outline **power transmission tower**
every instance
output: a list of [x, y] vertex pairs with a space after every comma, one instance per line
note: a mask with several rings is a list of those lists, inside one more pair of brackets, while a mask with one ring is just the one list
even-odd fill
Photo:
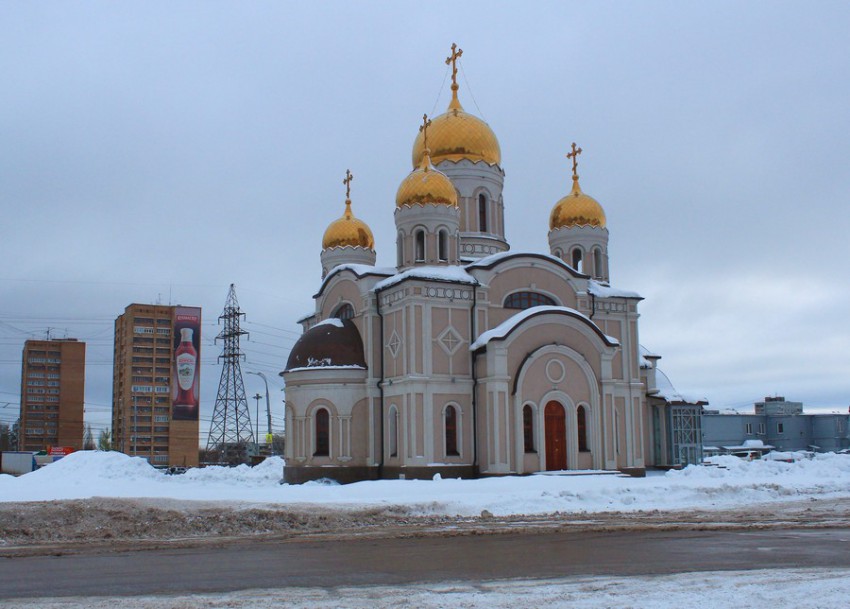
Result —
[[219, 324], [224, 326], [215, 341], [223, 340], [223, 351], [218, 360], [224, 364], [222, 371], [207, 444], [207, 453], [217, 453], [219, 461], [230, 463], [246, 463], [255, 444], [249, 410], [245, 392], [240, 362], [245, 357], [240, 350], [240, 336], [249, 334], [240, 328], [240, 320], [246, 316], [240, 309], [235, 292], [235, 285], [231, 284], [223, 313], [219, 318]]

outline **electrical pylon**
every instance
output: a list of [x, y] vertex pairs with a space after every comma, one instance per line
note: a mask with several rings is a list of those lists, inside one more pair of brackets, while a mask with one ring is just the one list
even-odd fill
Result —
[[240, 337], [249, 334], [240, 328], [240, 320], [246, 316], [240, 309], [235, 292], [235, 285], [231, 284], [223, 312], [218, 323], [224, 327], [216, 338], [216, 342], [223, 340], [223, 351], [217, 360], [224, 365], [222, 371], [207, 444], [207, 451], [218, 454], [219, 460], [230, 463], [241, 463], [249, 461], [249, 451], [255, 447], [254, 436], [244, 386], [240, 363], [245, 356], [240, 352]]

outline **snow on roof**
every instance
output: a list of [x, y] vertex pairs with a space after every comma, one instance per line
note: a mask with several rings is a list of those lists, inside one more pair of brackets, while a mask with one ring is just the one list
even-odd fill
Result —
[[504, 252], [500, 252], [486, 256], [476, 260], [466, 266], [468, 267], [489, 266], [497, 262], [502, 259], [512, 257], [521, 253], [516, 252], [506, 251]]
[[707, 404], [708, 400], [704, 398], [696, 398], [692, 396], [686, 396], [678, 392], [675, 388], [667, 375], [660, 369], [656, 368], [656, 387], [657, 391], [654, 395], [662, 398], [669, 402], [679, 402], [687, 404], [696, 404], [703, 403]]
[[643, 345], [639, 345], [639, 364], [642, 369], [649, 369], [653, 368], [653, 363], [649, 360], [656, 360], [661, 358], [661, 356], [654, 354], [645, 347]]
[[316, 295], [321, 294], [325, 287], [332, 277], [341, 272], [347, 270], [352, 272], [358, 277], [362, 277], [366, 275], [388, 276], [393, 275], [396, 271], [395, 267], [378, 267], [369, 265], [352, 263], [345, 263], [337, 266], [330, 270], [323, 280]]
[[307, 314], [303, 315], [296, 320], [296, 323], [301, 323], [307, 320], [316, 315], [316, 311], [314, 311]]
[[503, 339], [518, 325], [530, 317], [539, 314], [551, 312], [558, 313], [565, 313], [582, 318], [595, 327], [604, 338], [611, 344], [618, 345], [619, 341], [615, 338], [603, 334], [587, 316], [569, 307], [555, 306], [535, 306], [521, 311], [511, 317], [496, 327], [482, 333], [469, 347], [470, 351], [474, 351], [488, 344], [491, 340], [498, 339]]
[[335, 365], [329, 364], [327, 365], [321, 362], [313, 362], [314, 365], [305, 366], [288, 369], [284, 372], [288, 373], [308, 370], [311, 371], [325, 371], [348, 370], [366, 370], [365, 367], [358, 365]]
[[586, 278], [588, 276], [575, 269], [559, 258], [550, 254], [531, 252], [507, 251], [489, 255], [474, 261], [466, 265], [467, 269], [492, 267], [502, 260], [510, 258], [527, 257], [542, 259], [569, 270], [573, 274], [579, 277]]
[[331, 325], [340, 328], [344, 327], [343, 321], [341, 319], [332, 317], [319, 322], [313, 326], [314, 328], [325, 325]]
[[419, 279], [424, 280], [467, 284], [472, 285], [478, 285], [478, 281], [466, 272], [464, 268], [460, 266], [419, 266], [394, 275], [377, 283], [373, 288], [375, 292], [383, 290], [399, 283], [407, 279]]
[[588, 281], [588, 293], [601, 298], [613, 297], [635, 299], [642, 299], [644, 298], [637, 293], [632, 291], [616, 289], [601, 283], [592, 279]]

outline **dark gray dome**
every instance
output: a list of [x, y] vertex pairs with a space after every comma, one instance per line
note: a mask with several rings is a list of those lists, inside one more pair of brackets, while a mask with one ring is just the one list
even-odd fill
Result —
[[293, 347], [288, 359], [285, 372], [298, 368], [319, 368], [331, 366], [359, 366], [366, 369], [362, 339], [356, 326], [351, 320], [342, 320], [334, 318], [330, 318], [312, 327], [301, 336]]

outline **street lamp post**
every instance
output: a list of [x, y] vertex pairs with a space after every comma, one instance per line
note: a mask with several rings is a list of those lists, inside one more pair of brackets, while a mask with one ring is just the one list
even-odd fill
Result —
[[256, 401], [256, 433], [257, 453], [259, 456], [259, 448], [260, 444], [259, 439], [259, 402], [262, 397], [258, 392], [255, 396], [253, 396]]
[[[253, 374], [258, 376], [263, 379], [265, 385], [266, 395], [267, 416], [268, 432], [267, 430], [268, 436], [272, 436], [272, 424], [270, 404], [270, 399], [269, 392], [268, 381], [264, 373], [258, 372], [248, 371], [247, 374]], [[258, 428], [258, 420], [257, 422], [257, 430]]]

